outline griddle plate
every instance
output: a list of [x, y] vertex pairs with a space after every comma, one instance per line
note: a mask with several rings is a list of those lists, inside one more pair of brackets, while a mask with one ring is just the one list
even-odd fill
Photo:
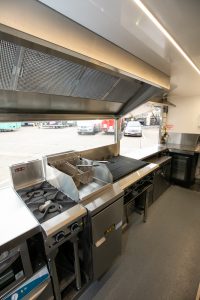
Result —
[[143, 161], [130, 158], [122, 156], [116, 156], [118, 157], [114, 157], [108, 160], [108, 162], [107, 166], [111, 173], [113, 177], [113, 182], [117, 181], [123, 177], [133, 172], [138, 170], [147, 165], [148, 165], [148, 163]]

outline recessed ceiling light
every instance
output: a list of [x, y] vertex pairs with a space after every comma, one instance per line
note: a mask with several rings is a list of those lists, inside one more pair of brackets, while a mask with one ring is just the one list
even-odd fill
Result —
[[161, 24], [157, 19], [148, 9], [142, 2], [141, 0], [133, 0], [138, 6], [149, 18], [157, 27], [165, 36], [175, 47], [187, 61], [196, 71], [200, 76], [200, 70], [194, 63], [190, 58], [180, 46], [175, 40], [169, 33]]

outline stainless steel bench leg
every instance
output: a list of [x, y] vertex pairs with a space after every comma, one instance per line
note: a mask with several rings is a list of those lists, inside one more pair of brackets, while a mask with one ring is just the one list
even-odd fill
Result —
[[145, 199], [144, 211], [143, 222], [146, 222], [147, 220], [148, 214], [148, 210], [149, 202], [150, 192], [152, 191], [153, 185], [151, 185], [147, 188], [146, 192]]
[[52, 280], [53, 287], [54, 291], [54, 295], [56, 300], [61, 300], [61, 295], [59, 286], [59, 282], [57, 272], [55, 261], [55, 258], [58, 253], [58, 250], [54, 251], [48, 258], [48, 264], [50, 273]]
[[143, 218], [143, 222], [146, 222], [148, 214], [148, 201], [149, 197], [148, 194], [149, 194], [147, 190], [145, 200], [144, 213]]
[[74, 263], [76, 279], [76, 286], [77, 290], [81, 289], [81, 278], [80, 265], [78, 251], [78, 237], [75, 236], [72, 240], [74, 251]]

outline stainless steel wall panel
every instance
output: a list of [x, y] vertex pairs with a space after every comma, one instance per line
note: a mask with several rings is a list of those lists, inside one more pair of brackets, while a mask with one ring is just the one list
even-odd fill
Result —
[[118, 148], [118, 147], [117, 143], [113, 144], [112, 144], [95, 148], [81, 151], [79, 152], [81, 156], [82, 157], [93, 160], [105, 160], [110, 157], [119, 155]]
[[102, 119], [107, 119], [114, 118], [114, 115], [110, 114], [105, 115], [105, 114], [78, 114], [72, 114], [68, 113], [64, 114], [54, 113], [29, 113], [1, 113], [1, 110], [0, 113], [0, 122], [14, 122], [14, 121], [18, 122], [29, 121], [40, 121], [59, 120], [57, 121], [64, 120], [92, 120], [101, 118]]
[[[85, 118], [86, 120], [86, 115], [93, 114], [92, 119], [96, 118], [94, 114], [99, 114], [98, 119], [102, 116], [99, 115], [106, 115], [110, 116], [116, 113], [120, 109], [122, 105], [121, 103], [104, 101], [91, 99], [78, 98], [65, 96], [37, 93], [16, 91], [0, 90], [0, 113], [24, 113], [28, 121], [28, 114], [37, 114], [35, 113], [44, 114], [51, 114], [55, 113], [60, 114], [85, 114]], [[74, 116], [72, 115], [69, 119], [73, 120]], [[32, 120], [35, 116], [30, 116]], [[7, 115], [8, 120], [10, 115]], [[76, 117], [77, 120], [81, 117]], [[12, 119], [9, 120], [12, 121]]]
[[140, 87], [133, 96], [129, 100], [125, 102], [122, 108], [118, 113], [122, 116], [133, 110], [137, 107], [143, 104], [148, 101], [151, 97], [160, 93], [162, 91], [156, 87], [149, 85], [145, 83], [142, 83], [142, 85]]
[[173, 144], [187, 146], [196, 146], [200, 138], [200, 134], [195, 134], [183, 133], [169, 132], [168, 138], [167, 140], [167, 144], [171, 145]]
[[10, 166], [10, 170], [12, 178], [12, 182], [15, 189], [16, 190], [39, 183], [40, 182], [44, 181], [45, 177], [44, 172], [42, 160], [39, 159], [16, 164]]

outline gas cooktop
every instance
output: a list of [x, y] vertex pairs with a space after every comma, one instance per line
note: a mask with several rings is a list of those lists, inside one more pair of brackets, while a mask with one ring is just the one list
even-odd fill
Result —
[[52, 186], [49, 182], [45, 181], [39, 184], [19, 190], [18, 193], [21, 198], [26, 204], [40, 223], [42, 223], [63, 212], [76, 205], [76, 202], [74, 201], [56, 188]]

